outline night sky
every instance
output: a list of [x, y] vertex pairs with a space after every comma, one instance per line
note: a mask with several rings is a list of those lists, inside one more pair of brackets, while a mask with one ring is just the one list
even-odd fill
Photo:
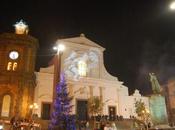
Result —
[[142, 94], [149, 94], [151, 89], [148, 74], [150, 72], [155, 72], [162, 86], [166, 84], [167, 80], [175, 76], [175, 12], [169, 10], [168, 7], [171, 2], [170, 0], [116, 0], [116, 2], [112, 2], [92, 1], [88, 0], [87, 2], [84, 0], [79, 1], [73, 0], [66, 1], [56, 0], [38, 0], [20, 1], [0, 0], [0, 32], [13, 32], [13, 24], [22, 19], [29, 25], [30, 33], [33, 36], [39, 39], [40, 47], [38, 51], [36, 68], [47, 66], [47, 64], [53, 55], [52, 47], [57, 39], [77, 36], [81, 33], [85, 33], [86, 37], [106, 48], [104, 55], [106, 69], [113, 75], [118, 76], [119, 80], [124, 81], [124, 84], [129, 87], [130, 93], [136, 88], [140, 89]]

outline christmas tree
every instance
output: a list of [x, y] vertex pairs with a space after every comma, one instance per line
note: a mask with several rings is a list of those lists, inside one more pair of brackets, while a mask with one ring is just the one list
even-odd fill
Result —
[[56, 97], [54, 102], [52, 115], [51, 118], [51, 122], [49, 126], [49, 130], [76, 130], [75, 124], [75, 120], [74, 117], [70, 114], [73, 106], [71, 105], [71, 101], [72, 99], [69, 95], [67, 91], [67, 86], [64, 74], [61, 74], [60, 77], [60, 81], [58, 85], [56, 87]]

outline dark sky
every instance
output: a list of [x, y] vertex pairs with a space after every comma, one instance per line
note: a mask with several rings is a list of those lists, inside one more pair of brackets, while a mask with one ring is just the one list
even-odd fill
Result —
[[167, 80], [175, 75], [175, 12], [168, 10], [168, 6], [171, 1], [169, 0], [116, 0], [116, 2], [108, 1], [108, 2], [84, 0], [79, 1], [73, 0], [74, 1], [68, 0], [42, 0], [16, 1], [0, 0], [0, 32], [13, 32], [13, 24], [22, 19], [29, 25], [30, 30], [30, 34], [39, 39], [40, 45], [38, 52], [36, 70], [41, 66], [45, 66], [53, 54], [52, 47], [58, 38], [77, 36], [81, 33], [85, 33], [88, 38], [98, 43], [106, 49], [104, 56], [105, 60], [105, 65], [108, 71], [119, 78], [119, 80], [124, 81], [129, 88], [131, 94], [135, 88], [140, 89], [142, 93], [147, 94], [149, 93], [151, 89], [148, 74], [150, 72], [155, 72], [161, 84], [166, 84]]

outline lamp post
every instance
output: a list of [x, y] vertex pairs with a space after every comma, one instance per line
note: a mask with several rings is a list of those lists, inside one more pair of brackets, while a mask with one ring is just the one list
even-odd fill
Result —
[[[61, 67], [61, 55], [62, 55], [65, 48], [66, 47], [62, 44], [57, 44], [59, 45], [52, 48], [55, 50], [57, 50], [57, 53], [54, 57], [54, 61], [53, 59], [54, 63], [54, 72], [53, 87], [53, 103], [51, 104], [54, 104], [54, 102], [56, 95], [56, 86], [58, 83], [60, 79]], [[53, 109], [53, 106], [52, 107]]]

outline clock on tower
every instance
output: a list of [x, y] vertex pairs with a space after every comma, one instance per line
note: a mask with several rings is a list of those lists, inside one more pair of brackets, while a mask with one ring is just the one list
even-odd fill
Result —
[[7, 66], [7, 70], [10, 71], [16, 71], [18, 66], [18, 61], [19, 53], [16, 51], [10, 51], [9, 54], [9, 60]]
[[16, 51], [11, 51], [9, 54], [9, 58], [13, 60], [14, 60], [18, 59], [19, 55], [20, 54]]

